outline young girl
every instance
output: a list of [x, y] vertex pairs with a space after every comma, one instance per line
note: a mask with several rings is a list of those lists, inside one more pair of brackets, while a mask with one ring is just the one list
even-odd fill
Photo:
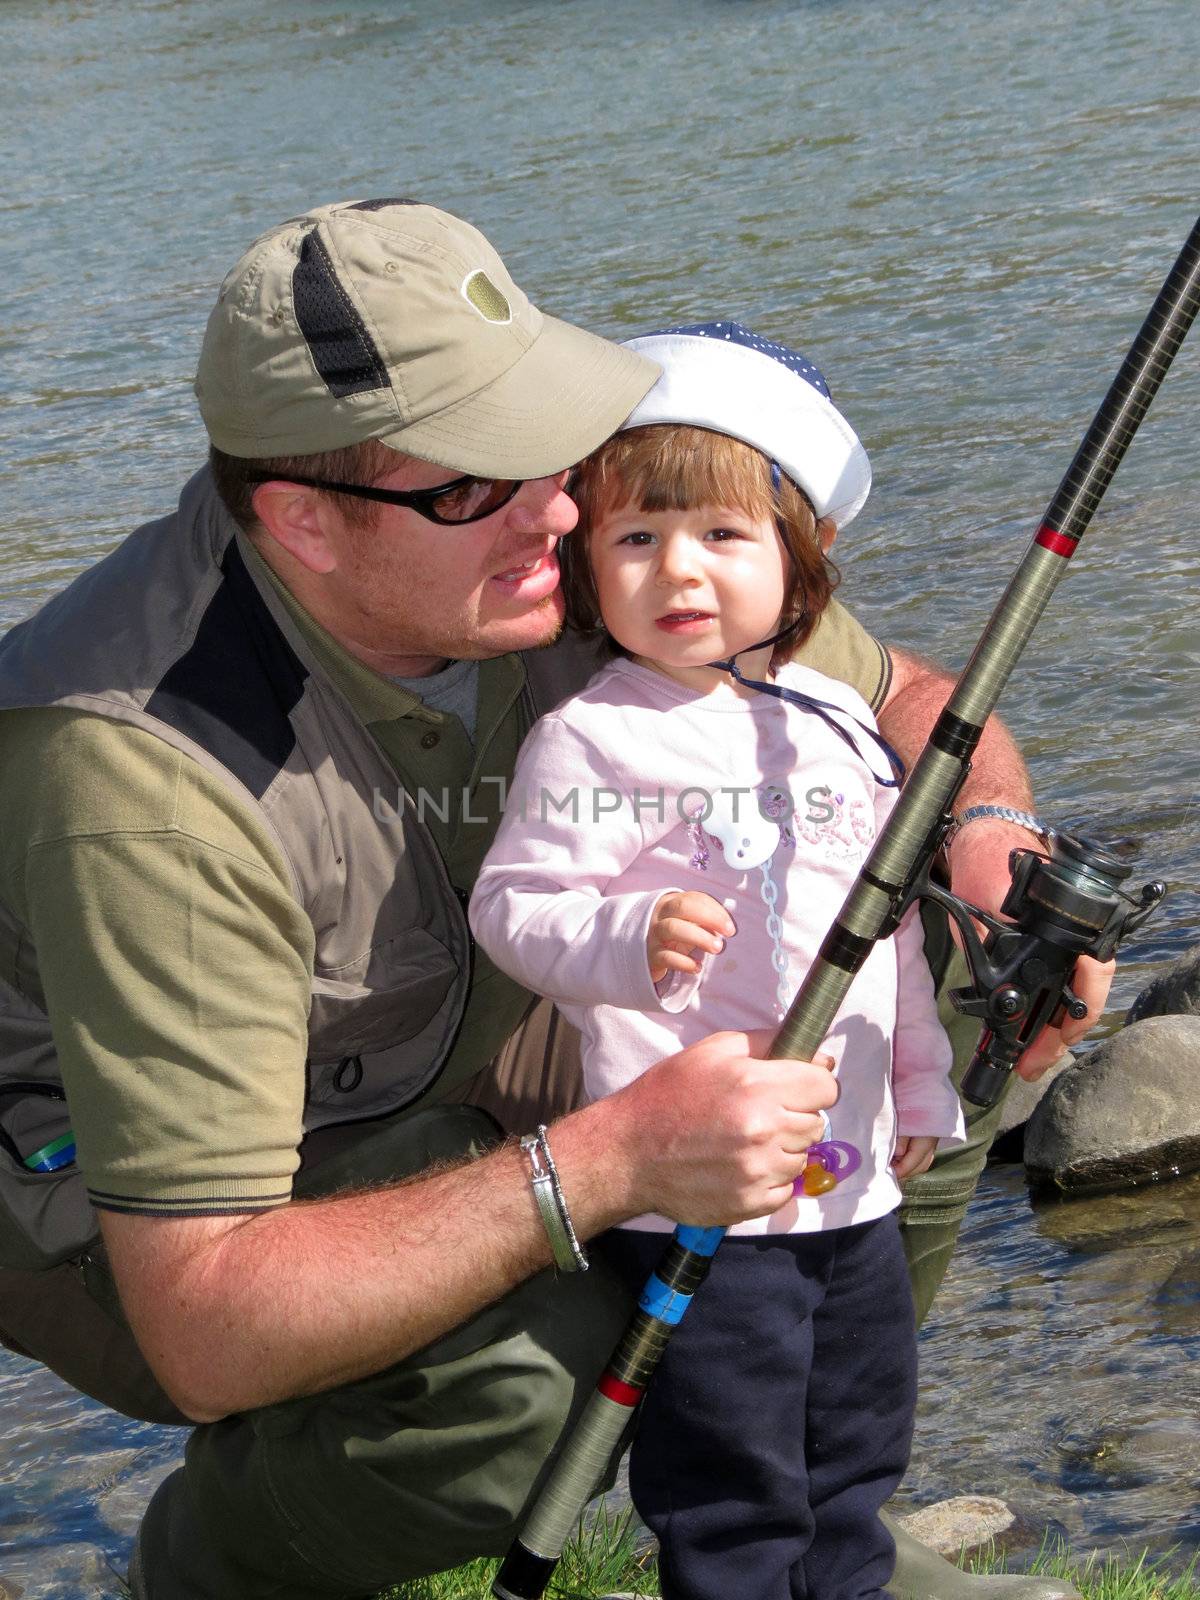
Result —
[[[499, 967], [554, 1001], [582, 1033], [585, 1088], [592, 1099], [624, 1084], [659, 1058], [716, 1030], [763, 1028], [782, 1018], [894, 800], [896, 778], [868, 706], [848, 687], [789, 661], [817, 623], [836, 579], [826, 551], [864, 502], [871, 482], [866, 454], [810, 362], [731, 323], [716, 323], [632, 340], [664, 373], [623, 429], [578, 469], [579, 531], [564, 543], [568, 618], [578, 629], [604, 629], [614, 657], [580, 693], [537, 724], [523, 749], [501, 830], [480, 874], [470, 908], [476, 937]], [[881, 1594], [892, 1573], [893, 1544], [876, 1515], [905, 1471], [915, 1402], [915, 1338], [909, 1286], [895, 1221], [899, 1178], [926, 1169], [939, 1137], [961, 1138], [962, 1122], [915, 915], [865, 962], [823, 1046], [839, 1075], [840, 1096], [793, 1199], [776, 1213], [733, 1228], [647, 1392], [631, 1461], [630, 1486], [639, 1513], [658, 1537], [664, 1600], [853, 1600]], [[672, 1220], [644, 1215], [598, 1243], [637, 1289], [661, 1257]]]

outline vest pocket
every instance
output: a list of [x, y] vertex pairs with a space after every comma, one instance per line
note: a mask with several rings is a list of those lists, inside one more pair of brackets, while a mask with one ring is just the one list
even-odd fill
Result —
[[[22, 992], [0, 981], [0, 1267], [21, 1271], [42, 1271], [81, 1254], [99, 1232], [82, 1176], [69, 1155], [71, 1120], [61, 1084], [49, 1023], [44, 1012]], [[50, 1167], [69, 1159], [55, 1170], [31, 1171], [23, 1162], [41, 1155]]]
[[75, 1168], [63, 1172], [36, 1173], [21, 1169], [7, 1152], [0, 1152], [0, 1267], [20, 1271], [42, 1271], [81, 1254], [97, 1235], [97, 1221], [80, 1174]]
[[411, 930], [344, 969], [316, 969], [310, 1017], [307, 1129], [388, 1114], [408, 1104], [434, 1079], [455, 1035], [466, 997], [467, 975], [444, 944], [424, 930]]
[[331, 1060], [363, 1052], [380, 1050], [408, 1041], [423, 1031], [440, 1009], [459, 970], [447, 947], [425, 930], [414, 930], [371, 950], [367, 956], [342, 968], [315, 970], [309, 1022], [310, 1059]]

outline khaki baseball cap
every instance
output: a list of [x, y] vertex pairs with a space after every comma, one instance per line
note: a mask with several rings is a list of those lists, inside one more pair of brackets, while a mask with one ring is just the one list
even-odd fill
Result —
[[655, 381], [659, 369], [651, 360], [538, 311], [512, 280], [495, 250], [474, 227], [437, 208], [405, 200], [369, 200], [322, 206], [276, 227], [256, 241], [227, 276], [207, 325], [195, 388], [211, 442], [227, 454], [247, 458], [316, 453], [375, 438], [407, 454], [473, 475], [523, 479], [545, 476], [574, 464], [616, 430]]

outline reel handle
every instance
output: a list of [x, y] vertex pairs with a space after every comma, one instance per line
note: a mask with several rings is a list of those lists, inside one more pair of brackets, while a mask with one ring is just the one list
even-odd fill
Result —
[[1166, 894], [1161, 881], [1144, 885], [1136, 899], [1121, 887], [1133, 869], [1093, 841], [1062, 833], [1055, 835], [1049, 855], [1031, 850], [1015, 850], [1010, 857], [1012, 882], [1001, 909], [1010, 922], [981, 917], [989, 932], [982, 944], [969, 919], [978, 912], [942, 892], [938, 897], [960, 926], [973, 981], [971, 988], [953, 991], [949, 997], [960, 1013], [979, 1016], [984, 1029], [959, 1091], [967, 1102], [985, 1109], [995, 1104], [1023, 1051], [1063, 1007], [1077, 1020], [1086, 1015], [1086, 1006], [1070, 987], [1079, 956], [1108, 961], [1123, 940], [1146, 920]]

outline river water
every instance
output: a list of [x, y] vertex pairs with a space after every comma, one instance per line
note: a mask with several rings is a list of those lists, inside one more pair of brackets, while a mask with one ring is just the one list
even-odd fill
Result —
[[[316, 201], [402, 193], [445, 205], [483, 226], [538, 303], [600, 331], [621, 336], [684, 318], [737, 317], [815, 357], [873, 455], [876, 491], [839, 550], [846, 599], [879, 634], [961, 666], [1197, 211], [1200, 11], [1193, 0], [965, 0], [441, 0], [291, 0], [271, 7], [226, 0], [7, 0], [1, 9], [0, 378], [0, 623], [15, 621], [142, 519], [165, 509], [204, 447], [189, 384], [214, 285], [259, 229]], [[1033, 1209], [1016, 1170], [989, 1173], [923, 1347], [926, 1382], [910, 1495], [921, 1502], [962, 1490], [1005, 1493], [1088, 1548], [1199, 1552], [1200, 1180], [1119, 1199]], [[1200, 339], [1181, 353], [1002, 706], [1027, 752], [1044, 814], [1103, 834], [1173, 885], [1167, 908], [1129, 949], [1114, 995], [1114, 1019], [1151, 974], [1192, 941], [1200, 860], [1192, 687], [1200, 654], [1194, 422], [1200, 397]], [[179, 1450], [179, 1435], [108, 1417], [16, 1358], [0, 1358], [0, 1585], [28, 1596], [113, 1595], [144, 1491]]]

